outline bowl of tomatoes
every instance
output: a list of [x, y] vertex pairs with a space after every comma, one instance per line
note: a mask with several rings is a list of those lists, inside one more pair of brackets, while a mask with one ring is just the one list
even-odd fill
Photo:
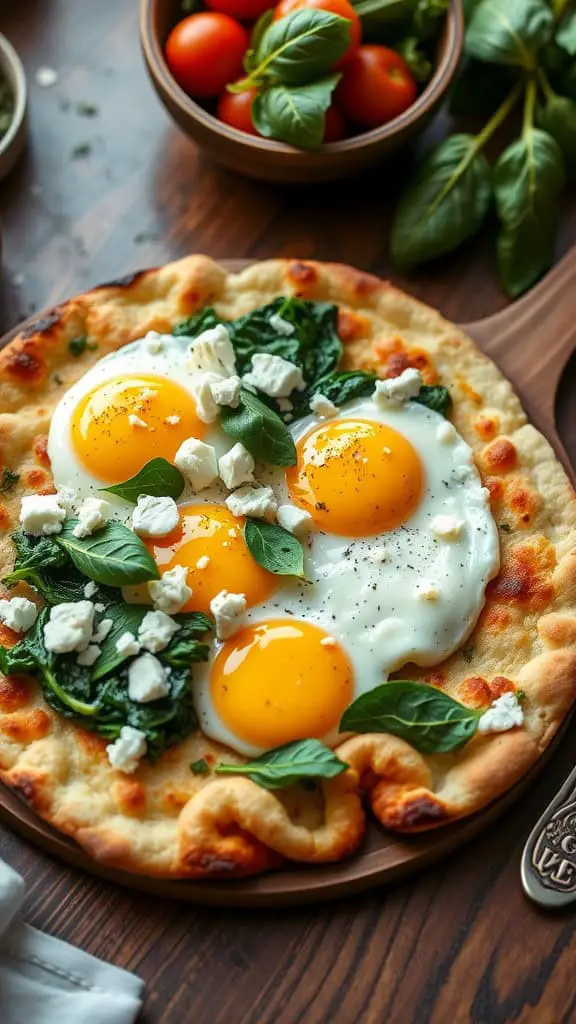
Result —
[[314, 0], [250, 0], [141, 0], [141, 41], [148, 70], [159, 97], [180, 128], [217, 161], [252, 178], [274, 182], [301, 183], [333, 180], [353, 175], [377, 163], [422, 132], [443, 99], [456, 72], [462, 48], [463, 30], [460, 0]]

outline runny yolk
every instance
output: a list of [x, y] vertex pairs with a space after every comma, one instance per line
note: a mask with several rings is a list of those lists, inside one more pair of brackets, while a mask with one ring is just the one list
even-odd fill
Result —
[[320, 628], [300, 620], [275, 619], [244, 627], [225, 643], [214, 660], [210, 678], [210, 693], [213, 704], [222, 721], [231, 732], [248, 743], [265, 748], [272, 748], [298, 739], [323, 737], [338, 726], [342, 714], [353, 698], [353, 670], [346, 654], [340, 645]]
[[297, 464], [286, 471], [286, 479], [291, 501], [310, 513], [316, 525], [327, 532], [345, 536], [368, 536], [396, 528], [408, 519], [417, 506], [423, 489], [423, 468], [416, 450], [406, 438], [391, 427], [373, 421], [349, 418], [331, 421], [314, 428], [301, 438], [297, 445]]
[[188, 567], [187, 582], [194, 592], [183, 609], [209, 612], [210, 601], [223, 590], [245, 594], [248, 606], [258, 604], [272, 594], [278, 585], [278, 577], [261, 567], [250, 554], [243, 537], [244, 519], [234, 517], [225, 506], [214, 503], [200, 503], [180, 506], [180, 523], [176, 530], [161, 539], [147, 541], [148, 547], [162, 573], [179, 564]]
[[72, 416], [71, 430], [72, 442], [76, 454], [83, 465], [92, 475], [108, 483], [118, 483], [132, 477], [152, 458], [162, 457], [171, 462], [182, 442], [191, 436], [202, 438], [206, 430], [205, 424], [197, 418], [194, 400], [187, 390], [169, 378], [151, 375], [134, 375], [119, 377], [105, 381], [86, 394], [77, 405]]

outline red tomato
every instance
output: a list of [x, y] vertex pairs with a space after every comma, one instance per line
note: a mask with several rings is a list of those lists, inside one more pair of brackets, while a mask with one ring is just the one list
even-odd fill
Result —
[[274, 20], [277, 20], [301, 8], [313, 8], [328, 11], [347, 19], [351, 22], [350, 27], [350, 34], [351, 40], [349, 48], [335, 65], [338, 70], [345, 64], [360, 45], [362, 32], [360, 19], [349, 0], [280, 0], [275, 11]]
[[345, 113], [354, 121], [366, 128], [374, 128], [392, 120], [413, 104], [417, 96], [417, 85], [406, 63], [398, 53], [385, 47], [371, 44], [359, 47], [347, 62], [336, 91], [338, 101]]
[[217, 108], [217, 115], [220, 120], [235, 128], [253, 135], [259, 134], [253, 124], [251, 117], [251, 110], [253, 101], [258, 92], [257, 88], [250, 88], [236, 94], [225, 91], [219, 98]]
[[340, 110], [333, 102], [326, 112], [325, 119], [325, 127], [323, 143], [328, 143], [340, 141], [346, 136], [346, 124], [343, 116]]
[[263, 13], [274, 6], [271, 0], [204, 0], [205, 6], [214, 11], [224, 13], [240, 20], [254, 21]]
[[228, 83], [241, 76], [242, 70], [242, 60], [248, 45], [248, 34], [241, 25], [226, 14], [202, 12], [187, 17], [177, 24], [171, 33], [166, 44], [165, 55], [169, 67], [179, 85], [187, 92], [196, 97], [206, 98], [220, 94]]

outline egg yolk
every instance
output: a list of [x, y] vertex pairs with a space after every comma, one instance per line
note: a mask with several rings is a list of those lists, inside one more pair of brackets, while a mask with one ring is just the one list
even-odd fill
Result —
[[210, 693], [214, 707], [222, 721], [231, 732], [248, 743], [265, 748], [272, 748], [298, 739], [323, 737], [338, 726], [342, 714], [353, 698], [353, 671], [346, 654], [336, 641], [317, 626], [299, 620], [280, 619], [266, 621], [245, 627], [224, 644], [214, 661], [210, 678]]
[[187, 390], [169, 378], [150, 375], [121, 376], [104, 382], [85, 395], [75, 408], [71, 427], [72, 443], [76, 454], [86, 469], [97, 478], [110, 483], [121, 482], [133, 476], [153, 457], [162, 457], [171, 462], [182, 442], [191, 436], [202, 438], [207, 427], [197, 418], [194, 400]]
[[245, 543], [243, 533], [244, 519], [234, 517], [225, 506], [213, 503], [184, 505], [180, 507], [180, 523], [176, 530], [162, 538], [147, 541], [147, 545], [162, 573], [180, 564], [188, 567], [187, 582], [194, 593], [182, 610], [193, 610], [209, 612], [211, 600], [224, 589], [230, 592], [245, 594], [248, 606], [258, 604], [273, 593], [278, 584], [278, 577], [264, 569], [254, 560]]
[[389, 426], [368, 420], [348, 418], [331, 421], [314, 428], [301, 438], [297, 445], [297, 464], [286, 471], [286, 480], [291, 499], [294, 503], [309, 512], [315, 524], [322, 530], [343, 536], [369, 536], [397, 527], [407, 520], [417, 506], [423, 489], [423, 469], [417, 452], [406, 438]]

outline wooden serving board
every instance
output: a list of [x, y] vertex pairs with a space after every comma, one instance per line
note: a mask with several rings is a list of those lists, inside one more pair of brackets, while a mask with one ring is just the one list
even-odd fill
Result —
[[[193, 882], [159, 879], [125, 873], [92, 860], [78, 845], [46, 824], [13, 792], [0, 785], [0, 820], [42, 849], [77, 867], [109, 881], [165, 897], [205, 904], [267, 908], [336, 898], [395, 880], [439, 859], [478, 834], [505, 811], [525, 790], [544, 767], [567, 728], [567, 721], [539, 761], [517, 785], [481, 812], [455, 825], [412, 837], [402, 837], [386, 832], [371, 818], [365, 843], [353, 858], [335, 865], [314, 867], [298, 865], [257, 878], [230, 882]], [[534, 425], [548, 437], [574, 483], [576, 477], [557, 428], [557, 412], [565, 434], [570, 427], [576, 435], [576, 409], [560, 399], [565, 392], [567, 398], [573, 376], [570, 358], [576, 347], [576, 247], [529, 294], [501, 312], [464, 327], [514, 384]], [[249, 261], [221, 261], [228, 269], [236, 271], [247, 265]], [[0, 346], [11, 340], [24, 325], [20, 325], [0, 340]]]

